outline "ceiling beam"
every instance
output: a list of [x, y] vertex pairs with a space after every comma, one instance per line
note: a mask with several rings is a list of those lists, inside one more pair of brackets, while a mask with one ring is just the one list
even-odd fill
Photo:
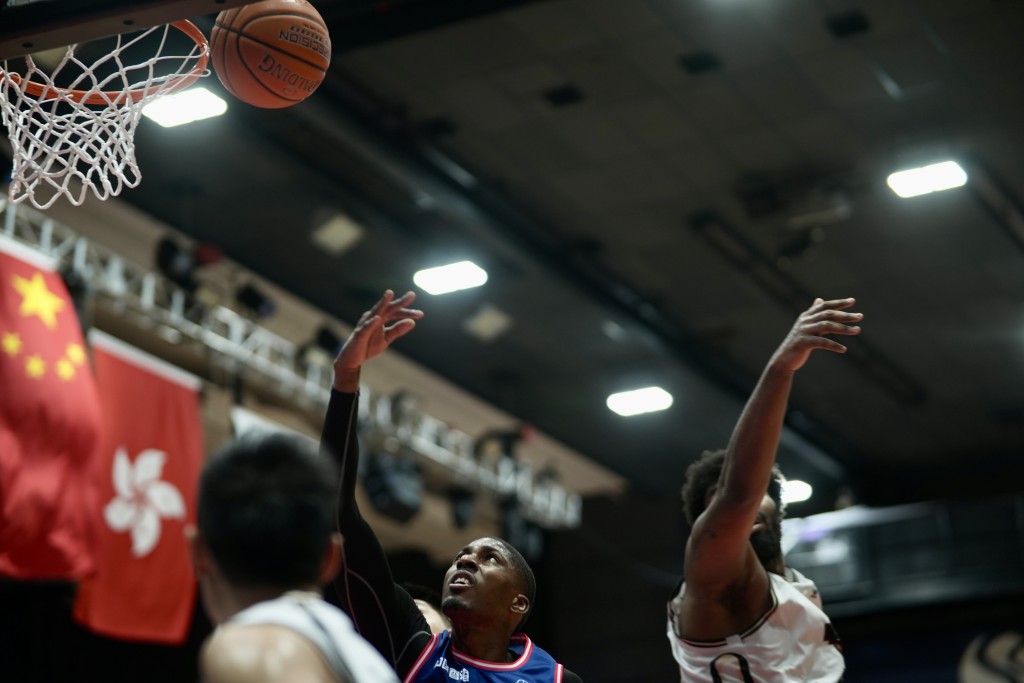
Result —
[[459, 22], [546, 0], [391, 0], [385, 3], [378, 0], [329, 0], [315, 3], [319, 12], [329, 26], [333, 51], [339, 53], [442, 27]]
[[[585, 249], [561, 236], [558, 229], [508, 198], [500, 189], [482, 181], [422, 138], [415, 136], [412, 126], [396, 125], [395, 114], [357, 83], [341, 77], [334, 68], [319, 92], [318, 104], [328, 106], [326, 99], [335, 99], [331, 112], [337, 112], [335, 124], [351, 131], [350, 135], [371, 140], [378, 150], [377, 157], [393, 169], [401, 166], [409, 184], [421, 187], [439, 202], [459, 207], [456, 212], [469, 218], [470, 227], [488, 238], [513, 246], [598, 304], [651, 332], [669, 354], [679, 359], [684, 366], [741, 402], [746, 401], [757, 379], [724, 354], [712, 348], [682, 321], [667, 315], [651, 297], [639, 291], [613, 273]], [[857, 457], [849, 443], [805, 413], [793, 412], [798, 416], [787, 425], [794, 436], [816, 450], [812, 464], [831, 475], [845, 476], [847, 464]]]

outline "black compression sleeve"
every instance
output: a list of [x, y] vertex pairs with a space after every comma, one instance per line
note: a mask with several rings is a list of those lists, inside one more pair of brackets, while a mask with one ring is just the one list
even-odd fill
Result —
[[413, 601], [406, 592], [395, 585], [387, 558], [373, 530], [361, 516], [355, 494], [358, 471], [358, 442], [356, 436], [357, 396], [332, 390], [321, 439], [321, 450], [334, 459], [340, 471], [337, 508], [338, 528], [344, 539], [344, 565], [326, 595], [349, 614], [358, 632], [379, 650], [402, 677], [429, 639], [429, 627]]

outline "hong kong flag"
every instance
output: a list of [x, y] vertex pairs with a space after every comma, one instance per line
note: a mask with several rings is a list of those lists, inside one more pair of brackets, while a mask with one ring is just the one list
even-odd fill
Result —
[[81, 581], [74, 611], [75, 618], [96, 633], [117, 638], [178, 645], [186, 638], [191, 621], [196, 585], [184, 532], [185, 525], [194, 522], [197, 481], [203, 455], [203, 444], [197, 378], [95, 330], [90, 334], [104, 423], [104, 429], [95, 469], [100, 499], [96, 513], [101, 520], [96, 574]]
[[17, 579], [77, 579], [92, 570], [96, 537], [95, 492], [91, 474], [92, 458], [99, 440], [100, 417], [93, 377], [74, 305], [52, 260], [12, 240], [0, 236], [0, 576]]

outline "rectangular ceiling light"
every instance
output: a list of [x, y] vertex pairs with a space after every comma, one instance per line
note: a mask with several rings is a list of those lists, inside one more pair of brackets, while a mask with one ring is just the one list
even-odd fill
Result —
[[164, 127], [172, 127], [224, 114], [227, 109], [227, 103], [220, 97], [203, 87], [193, 87], [180, 92], [165, 96], [145, 106], [142, 110], [142, 114]]
[[363, 227], [344, 213], [335, 213], [317, 227], [311, 235], [312, 242], [322, 250], [334, 256], [339, 256], [353, 248], [363, 237], [365, 232]]
[[413, 277], [414, 283], [429, 294], [438, 295], [480, 286], [486, 283], [488, 278], [486, 271], [470, 261], [463, 261], [455, 263], [423, 270], [416, 272]]
[[952, 160], [897, 172], [889, 175], [887, 182], [891, 189], [901, 198], [913, 197], [963, 186], [967, 180], [967, 174], [961, 166]]
[[625, 417], [660, 411], [668, 409], [673, 403], [673, 396], [660, 387], [654, 386], [612, 394], [607, 399], [607, 406], [614, 412]]

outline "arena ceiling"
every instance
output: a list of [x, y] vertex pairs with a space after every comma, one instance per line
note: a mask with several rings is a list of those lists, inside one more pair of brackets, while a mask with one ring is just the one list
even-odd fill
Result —
[[[122, 198], [341, 319], [354, 320], [384, 288], [413, 289], [413, 271], [468, 257], [490, 273], [486, 286], [443, 296], [419, 295], [428, 318], [398, 348], [403, 354], [628, 478], [637, 490], [663, 493], [678, 488], [685, 465], [704, 449], [723, 446], [763, 365], [797, 316], [815, 298], [855, 297], [866, 321], [846, 356], [819, 354], [798, 374], [779, 461], [788, 475], [812, 482], [819, 492], [804, 511], [828, 510], [845, 488], [864, 503], [889, 504], [929, 498], [1019, 491], [1024, 480], [1024, 163], [1022, 3], [1005, 0], [727, 0], [543, 0], [530, 2], [336, 1], [314, 2], [330, 26], [334, 53], [328, 77], [312, 98], [286, 110], [261, 110], [232, 101], [227, 116], [169, 130], [144, 124], [136, 137], [144, 181]], [[953, 158], [969, 172], [966, 187], [900, 200], [885, 184], [889, 172]], [[608, 393], [657, 383], [675, 396], [669, 411], [626, 419], [608, 412]], [[339, 215], [363, 227], [359, 242], [335, 255], [314, 243], [314, 231]], [[494, 320], [496, 310], [507, 317], [508, 328], [488, 340], [467, 331], [476, 315]]]

